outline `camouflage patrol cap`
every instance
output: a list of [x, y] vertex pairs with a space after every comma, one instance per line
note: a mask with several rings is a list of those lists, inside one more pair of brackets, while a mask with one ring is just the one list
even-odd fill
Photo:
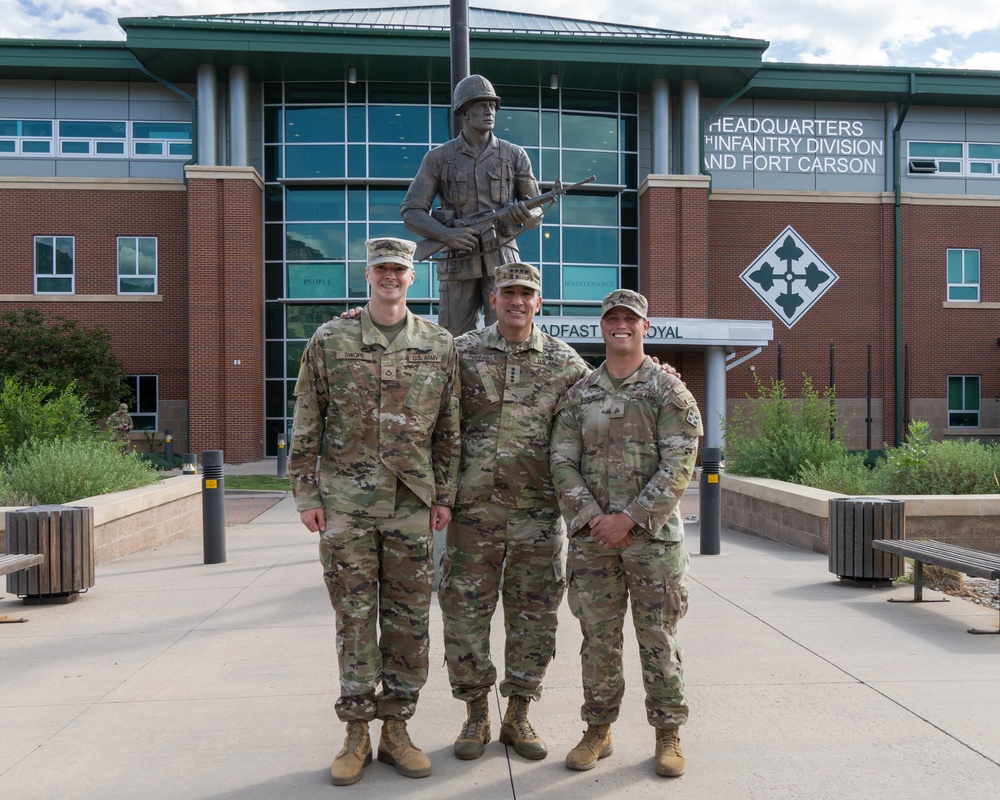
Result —
[[541, 291], [541, 278], [539, 270], [531, 265], [519, 262], [512, 262], [500, 266], [495, 269], [495, 284], [497, 289], [518, 285]]
[[413, 257], [416, 246], [415, 242], [402, 239], [385, 237], [367, 240], [366, 245], [368, 256], [368, 267], [384, 263], [396, 263], [413, 268]]
[[636, 313], [645, 320], [647, 318], [648, 308], [648, 304], [646, 298], [637, 292], [625, 289], [618, 289], [607, 294], [603, 300], [601, 313], [602, 319], [612, 308], [619, 307], [624, 307]]

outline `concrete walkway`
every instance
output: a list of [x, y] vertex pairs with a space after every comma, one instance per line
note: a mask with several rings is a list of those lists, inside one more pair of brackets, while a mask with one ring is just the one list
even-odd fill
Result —
[[[333, 711], [337, 682], [333, 614], [320, 576], [315, 539], [300, 524], [289, 497], [247, 524], [227, 527], [228, 563], [204, 566], [199, 536], [98, 567], [95, 588], [72, 604], [24, 607], [15, 597], [0, 598], [0, 615], [29, 618], [28, 623], [0, 625], [0, 795], [11, 800], [136, 798], [273, 800], [277, 798], [567, 798], [699, 798], [976, 798], [995, 795], [1000, 778], [1000, 636], [971, 636], [966, 627], [996, 627], [997, 613], [962, 600], [922, 606], [886, 604], [887, 596], [908, 596], [909, 587], [875, 590], [841, 586], [827, 570], [825, 557], [723, 530], [720, 556], [700, 556], [698, 524], [687, 525], [691, 565], [691, 610], [680, 628], [692, 717], [682, 736], [689, 767], [684, 777], [668, 781], [653, 774], [653, 733], [645, 722], [635, 637], [626, 631], [627, 691], [622, 717], [614, 727], [615, 753], [584, 774], [566, 771], [562, 758], [580, 737], [579, 627], [563, 603], [558, 655], [549, 669], [543, 701], [532, 705], [532, 716], [552, 753], [544, 762], [525, 762], [494, 740], [477, 762], [459, 762], [450, 754], [465, 708], [451, 698], [444, 668], [440, 613], [433, 604], [431, 674], [410, 732], [432, 759], [434, 775], [413, 781], [375, 761], [355, 787], [331, 787], [327, 769], [344, 736]], [[499, 734], [500, 700], [495, 698], [493, 732]], [[494, 626], [494, 653], [501, 653], [500, 624]]]

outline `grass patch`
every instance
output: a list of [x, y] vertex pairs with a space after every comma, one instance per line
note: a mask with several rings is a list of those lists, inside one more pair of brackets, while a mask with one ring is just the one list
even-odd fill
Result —
[[274, 475], [224, 475], [225, 489], [268, 491], [290, 491], [290, 481], [289, 477], [279, 478]]

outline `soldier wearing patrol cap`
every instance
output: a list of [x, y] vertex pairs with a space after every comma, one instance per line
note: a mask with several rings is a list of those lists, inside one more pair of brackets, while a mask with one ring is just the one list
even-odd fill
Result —
[[622, 648], [625, 609], [629, 599], [640, 652], [647, 719], [655, 731], [655, 771], [661, 776], [680, 776], [686, 767], [678, 730], [688, 719], [676, 630], [689, 605], [686, 578], [688, 561], [678, 504], [692, 476], [702, 424], [695, 400], [676, 374], [658, 367], [644, 354], [643, 339], [649, 328], [646, 298], [630, 290], [616, 290], [604, 297], [600, 326], [607, 352], [604, 364], [569, 390], [556, 413], [551, 442], [552, 475], [569, 532], [568, 594], [571, 610], [581, 623], [584, 696], [581, 716], [588, 726], [580, 743], [567, 755], [566, 766], [575, 770], [588, 770], [613, 752], [611, 724], [617, 719], [624, 691]]
[[438, 597], [443, 613], [446, 659], [454, 697], [466, 703], [467, 718], [453, 747], [457, 759], [478, 759], [492, 738], [488, 704], [498, 674], [490, 655], [490, 625], [501, 596], [503, 600], [506, 638], [501, 694], [509, 699], [499, 738], [524, 758], [536, 760], [547, 756], [547, 747], [528, 719], [528, 702], [539, 699], [543, 675], [554, 653], [557, 611], [564, 592], [565, 528], [560, 515], [549, 469], [549, 441], [555, 407], [565, 391], [590, 370], [573, 348], [541, 331], [532, 321], [542, 305], [540, 272], [533, 266], [515, 261], [496, 268], [496, 289], [489, 296], [498, 321], [485, 328], [456, 338], [461, 374], [462, 457], [454, 517], [448, 528]]
[[406, 727], [427, 677], [429, 608], [433, 581], [432, 536], [451, 520], [460, 454], [456, 355], [452, 337], [442, 328], [410, 313], [406, 307], [406, 291], [413, 282], [413, 242], [394, 238], [368, 240], [367, 280], [371, 291], [369, 303], [356, 318], [331, 320], [319, 328], [305, 346], [296, 387], [290, 465], [293, 492], [303, 524], [319, 536], [320, 559], [336, 620], [341, 692], [335, 710], [348, 727], [344, 746], [330, 767], [335, 785], [355, 784], [373, 758], [368, 722], [383, 720], [377, 758], [407, 777], [424, 777], [432, 772], [428, 757], [411, 743]]
[[[401, 205], [402, 220], [411, 232], [446, 244], [438, 262], [440, 309], [438, 322], [455, 336], [476, 328], [480, 309], [484, 310], [485, 326], [497, 321], [488, 297], [494, 288], [493, 274], [497, 266], [519, 260], [519, 251], [514, 235], [524, 226], [536, 228], [541, 224], [541, 209], [528, 210], [517, 202], [540, 194], [528, 157], [524, 149], [492, 134], [501, 100], [491, 83], [481, 75], [469, 75], [455, 86], [452, 109], [463, 119], [463, 130], [457, 137], [426, 153]], [[477, 227], [457, 226], [457, 222], [480, 212], [492, 211], [504, 206], [512, 206], [510, 221], [500, 224], [489, 222]], [[431, 212], [435, 197], [439, 198], [440, 207]]]

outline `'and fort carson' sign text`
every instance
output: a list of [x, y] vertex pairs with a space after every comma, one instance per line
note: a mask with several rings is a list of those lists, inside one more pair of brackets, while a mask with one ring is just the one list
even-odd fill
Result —
[[717, 116], [706, 127], [704, 138], [706, 168], [710, 171], [859, 174], [884, 174], [884, 145], [882, 124], [879, 120], [817, 119], [787, 117]]

